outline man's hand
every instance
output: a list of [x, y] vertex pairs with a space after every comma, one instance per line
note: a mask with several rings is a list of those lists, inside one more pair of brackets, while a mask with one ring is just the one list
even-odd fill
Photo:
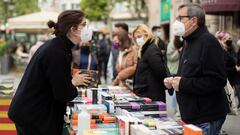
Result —
[[167, 89], [171, 89], [172, 87], [172, 83], [173, 77], [168, 77], [164, 79], [164, 84]]
[[235, 66], [236, 69], [239, 73], [240, 71], [240, 66]]
[[175, 91], [179, 91], [179, 86], [181, 78], [182, 77], [176, 76], [178, 77], [174, 77], [172, 80], [172, 86]]

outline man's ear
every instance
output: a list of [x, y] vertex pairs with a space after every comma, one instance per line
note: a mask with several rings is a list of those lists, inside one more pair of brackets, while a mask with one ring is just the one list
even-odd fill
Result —
[[196, 17], [191, 18], [193, 19], [193, 23], [196, 25], [198, 25], [198, 18]]

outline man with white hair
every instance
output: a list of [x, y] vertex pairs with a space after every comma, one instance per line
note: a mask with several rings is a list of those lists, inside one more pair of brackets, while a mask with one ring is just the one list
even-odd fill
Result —
[[176, 91], [176, 95], [179, 106], [181, 117], [184, 122], [188, 124], [194, 124], [199, 127], [203, 130], [203, 135], [215, 135], [219, 134], [221, 128], [226, 118], [228, 111], [228, 107], [226, 95], [224, 88], [226, 84], [226, 72], [224, 66], [224, 53], [218, 41], [214, 36], [209, 33], [205, 24], [205, 12], [201, 6], [197, 4], [190, 3], [182, 5], [178, 8], [178, 14], [177, 19], [173, 25], [173, 31], [176, 36], [182, 36], [184, 40], [183, 50], [181, 54], [177, 76], [173, 77], [166, 78], [164, 81], [166, 88], [172, 88]]

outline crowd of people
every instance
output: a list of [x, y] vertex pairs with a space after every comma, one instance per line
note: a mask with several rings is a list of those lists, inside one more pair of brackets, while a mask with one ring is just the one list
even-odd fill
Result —
[[170, 26], [173, 27], [174, 40], [167, 43], [161, 39], [161, 26], [155, 26], [151, 28], [144, 24], [138, 24], [131, 33], [126, 23], [117, 23], [114, 28], [112, 38], [107, 31], [97, 35], [101, 38], [88, 38], [84, 36], [93, 34], [85, 29], [87, 26], [84, 12], [75, 10], [65, 11], [60, 14], [56, 23], [52, 21], [48, 22], [49, 27], [54, 29], [54, 34], [56, 37], [51, 40], [45, 41], [38, 45], [39, 50], [34, 49], [23, 77], [11, 104], [9, 112], [9, 116], [15, 123], [19, 134], [29, 135], [33, 133], [37, 135], [50, 134], [60, 134], [62, 126], [64, 110], [67, 102], [73, 100], [77, 95], [77, 90], [75, 86], [84, 85], [88, 85], [90, 76], [87, 74], [72, 73], [72, 69], [99, 71], [99, 83], [103, 83], [102, 76], [105, 81], [110, 80], [112, 85], [125, 86], [127, 80], [133, 80], [133, 92], [140, 97], [146, 97], [150, 98], [154, 101], [161, 101], [166, 102], [166, 91], [173, 96], [172, 107], [178, 110], [177, 103], [178, 105], [181, 118], [184, 122], [194, 124], [202, 129], [204, 135], [217, 135], [220, 131], [221, 127], [224, 122], [229, 111], [226, 95], [224, 88], [228, 79], [233, 87], [240, 102], [240, 48], [240, 40], [235, 46], [235, 42], [229, 33], [220, 31], [213, 35], [209, 33], [205, 24], [205, 13], [202, 7], [197, 4], [190, 3], [182, 5], [178, 8], [178, 15], [175, 22]]

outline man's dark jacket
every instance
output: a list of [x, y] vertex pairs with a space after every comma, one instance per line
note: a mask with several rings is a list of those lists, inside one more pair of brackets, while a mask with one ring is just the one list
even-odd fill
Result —
[[11, 120], [15, 122], [15, 123], [24, 127], [28, 126], [37, 129], [36, 134], [39, 135], [61, 135], [62, 130], [63, 126], [63, 121], [66, 105], [67, 102], [73, 100], [77, 95], [77, 89], [72, 85], [71, 80], [72, 79], [71, 72], [71, 62], [72, 58], [71, 49], [74, 45], [67, 37], [57, 37], [47, 43], [38, 49], [32, 58], [29, 64], [19, 85], [15, 95], [11, 103], [10, 108], [8, 114]]
[[212, 121], [220, 119], [225, 117], [228, 111], [226, 95], [225, 94], [224, 87], [226, 83], [226, 73], [224, 65], [224, 56], [223, 51], [219, 43], [215, 37], [209, 33], [206, 27], [200, 27], [190, 35], [185, 38], [184, 37], [185, 41], [182, 55], [180, 61], [179, 69], [178, 73], [182, 78], [179, 85], [179, 92], [177, 92], [177, 99], [179, 106], [182, 119], [184, 122], [196, 124], [197, 123], [203, 123]]

